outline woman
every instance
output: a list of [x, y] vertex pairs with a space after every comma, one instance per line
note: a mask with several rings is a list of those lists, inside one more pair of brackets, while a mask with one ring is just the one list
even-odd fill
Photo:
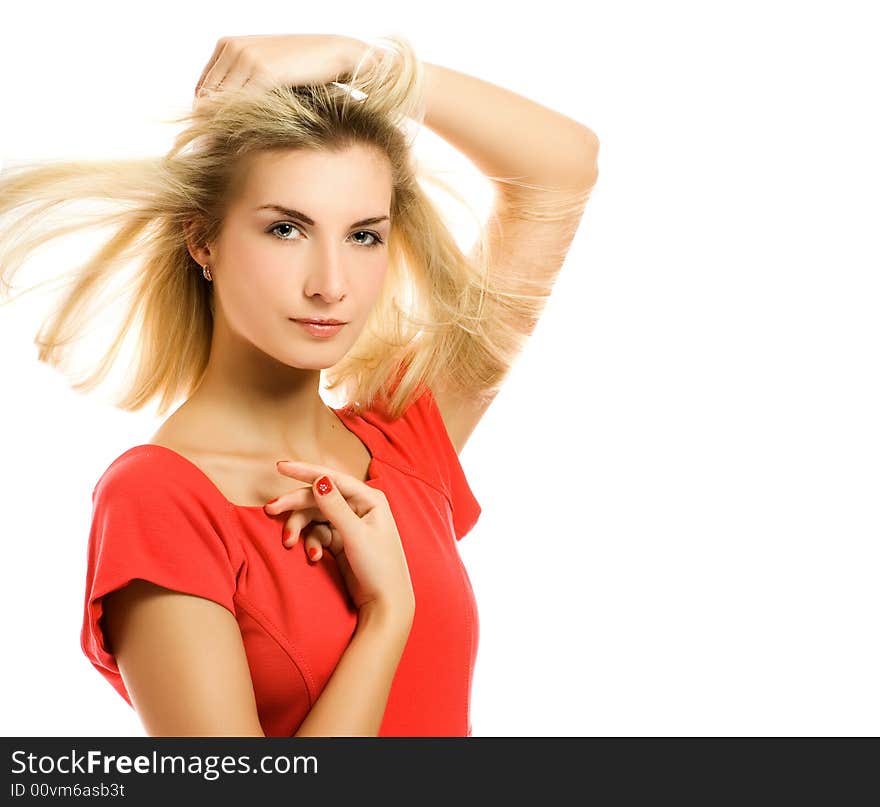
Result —
[[[597, 140], [588, 128], [491, 84], [418, 60], [407, 41], [395, 36], [374, 44], [337, 36], [291, 35], [221, 39], [199, 82], [189, 124], [165, 159], [25, 166], [0, 177], [0, 216], [20, 215], [0, 232], [3, 287], [36, 245], [95, 221], [116, 228], [104, 247], [82, 269], [37, 338], [41, 360], [59, 367], [123, 262], [135, 260], [122, 331], [83, 388], [101, 383], [135, 320], [139, 323], [135, 374], [119, 406], [134, 411], [159, 396], [159, 415], [180, 395], [186, 398], [149, 440], [116, 457], [95, 485], [81, 641], [87, 658], [133, 708], [151, 736], [470, 736], [469, 700], [479, 632], [475, 599], [455, 545], [473, 526], [481, 512], [457, 456], [494, 397], [543, 308], [596, 178]], [[414, 117], [460, 148], [495, 183], [495, 206], [470, 255], [462, 252], [418, 180], [438, 180], [417, 171], [405, 125]], [[52, 228], [47, 207], [29, 211], [29, 202], [56, 204], [96, 197], [119, 204], [113, 212]], [[323, 376], [346, 391], [346, 407], [328, 408], [319, 393]]]

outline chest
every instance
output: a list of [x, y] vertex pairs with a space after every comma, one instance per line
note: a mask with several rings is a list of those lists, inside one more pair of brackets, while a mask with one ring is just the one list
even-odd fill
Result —
[[[248, 507], [262, 506], [268, 501], [305, 485], [307, 482], [282, 474], [276, 468], [277, 460], [286, 458], [312, 462], [308, 457], [292, 456], [282, 450], [273, 455], [248, 455], [236, 452], [210, 450], [189, 443], [171, 430], [160, 429], [149, 441], [153, 444], [161, 445], [178, 453], [198, 468], [208, 478], [227, 500], [237, 505]], [[367, 478], [371, 457], [370, 453], [355, 435], [347, 432], [328, 451], [318, 464], [339, 470], [362, 481]]]
[[[236, 609], [262, 723], [269, 736], [290, 736], [321, 694], [353, 636], [358, 618], [334, 559], [328, 552], [316, 563], [310, 563], [302, 552], [283, 550], [279, 538], [280, 522], [258, 511], [238, 509], [231, 514], [243, 539], [244, 562], [237, 576]], [[463, 735], [468, 731], [468, 704], [479, 633], [477, 607], [470, 583], [451, 533], [451, 514], [447, 500], [432, 484], [380, 462], [375, 484], [384, 491], [398, 527], [417, 602], [416, 616], [389, 695], [382, 733], [389, 735]]]

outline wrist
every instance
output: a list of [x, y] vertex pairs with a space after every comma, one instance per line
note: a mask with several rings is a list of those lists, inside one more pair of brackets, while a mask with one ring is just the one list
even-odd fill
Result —
[[[354, 72], [371, 46], [367, 43], [354, 37], [344, 37], [343, 58], [344, 73], [350, 77]], [[364, 66], [360, 66], [363, 72]]]
[[373, 600], [361, 606], [358, 611], [358, 629], [365, 629], [382, 633], [405, 641], [411, 629], [414, 613], [414, 609], [391, 606], [381, 601]]

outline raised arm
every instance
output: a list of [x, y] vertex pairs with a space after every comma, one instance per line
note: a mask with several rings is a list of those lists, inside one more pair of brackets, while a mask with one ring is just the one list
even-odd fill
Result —
[[[497, 223], [489, 229], [488, 250], [491, 260], [492, 283], [512, 295], [501, 305], [488, 304], [485, 312], [487, 327], [497, 334], [516, 334], [519, 348], [534, 329], [580, 223], [585, 206], [598, 177], [599, 138], [589, 127], [522, 95], [479, 78], [437, 64], [425, 63], [426, 81], [425, 125], [465, 155], [492, 183], [495, 192], [490, 219]], [[460, 389], [451, 377], [434, 385], [433, 393], [453, 443], [460, 453], [493, 399]], [[475, 377], [495, 377], [499, 371], [493, 355], [490, 365], [473, 373]], [[475, 349], [474, 356], [492, 355]], [[508, 344], [508, 337], [496, 340]]]

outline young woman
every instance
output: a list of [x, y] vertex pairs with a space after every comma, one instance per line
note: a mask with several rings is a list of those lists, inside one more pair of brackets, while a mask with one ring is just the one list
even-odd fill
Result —
[[[152, 736], [438, 736], [471, 735], [469, 703], [479, 630], [475, 600], [456, 546], [482, 512], [457, 458], [540, 316], [597, 176], [597, 139], [590, 129], [510, 92], [446, 68], [420, 62], [401, 36], [369, 44], [346, 36], [293, 35], [222, 38], [202, 74], [188, 125], [165, 158], [17, 167], [0, 176], [0, 257], [4, 289], [32, 250], [48, 239], [95, 222], [115, 228], [103, 248], [81, 268], [37, 339], [42, 360], [59, 367], [96, 311], [99, 295], [132, 264], [122, 331], [84, 387], [100, 384], [137, 320], [137, 362], [120, 407], [135, 411], [158, 397], [160, 415], [179, 397], [185, 398], [148, 440], [115, 457], [94, 487], [81, 643], [87, 658], [134, 709]], [[462, 150], [494, 183], [496, 204], [471, 253], [464, 255], [419, 181], [438, 181], [417, 169], [406, 125], [414, 118]], [[117, 205], [110, 213], [52, 226], [48, 207], [94, 197]], [[346, 392], [344, 408], [327, 407], [319, 393], [324, 378]]]

